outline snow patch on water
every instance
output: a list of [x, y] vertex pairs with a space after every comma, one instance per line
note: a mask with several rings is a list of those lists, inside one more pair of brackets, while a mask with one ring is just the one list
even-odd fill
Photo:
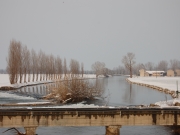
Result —
[[0, 92], [0, 98], [7, 98], [20, 99], [25, 99], [23, 100], [28, 99], [34, 99], [36, 98], [30, 97], [21, 96], [14, 94], [7, 93], [3, 92]]

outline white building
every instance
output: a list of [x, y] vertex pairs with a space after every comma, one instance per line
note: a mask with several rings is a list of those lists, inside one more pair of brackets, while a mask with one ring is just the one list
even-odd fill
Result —
[[165, 72], [166, 71], [147, 71], [143, 69], [141, 69], [140, 71], [139, 69], [140, 75], [141, 77], [150, 76], [163, 76]]

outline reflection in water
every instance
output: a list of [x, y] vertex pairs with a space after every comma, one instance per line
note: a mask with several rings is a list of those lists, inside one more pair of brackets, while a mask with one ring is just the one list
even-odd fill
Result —
[[26, 96], [30, 96], [35, 98], [39, 98], [38, 99], [43, 97], [44, 96], [48, 95], [50, 92], [50, 90], [44, 85], [38, 85], [34, 86], [31, 86], [23, 87], [17, 90], [8, 91], [10, 92], [8, 93], [13, 93], [19, 95]]
[[[129, 103], [133, 104], [133, 99], [135, 95], [134, 94], [132, 91], [132, 84], [129, 84], [129, 90], [128, 90], [126, 95], [125, 96], [126, 99], [129, 100]], [[128, 93], [128, 91], [129, 91], [129, 92]]]
[[28, 91], [30, 91], [30, 88], [28, 86]]
[[129, 84], [125, 79], [125, 77], [110, 77], [108, 78], [103, 78], [99, 79], [104, 86], [105, 87], [105, 91], [104, 92], [103, 97], [109, 96], [109, 98], [104, 98], [104, 100], [92, 101], [88, 101], [89, 105], [90, 103], [94, 103], [98, 105], [104, 105], [108, 102], [109, 105], [112, 106], [120, 106], [135, 105], [139, 105], [144, 104], [148, 105], [152, 103], [154, 103], [161, 100], [165, 100], [165, 95], [166, 95], [168, 100], [173, 98], [169, 95], [164, 94], [150, 88], [133, 84]]

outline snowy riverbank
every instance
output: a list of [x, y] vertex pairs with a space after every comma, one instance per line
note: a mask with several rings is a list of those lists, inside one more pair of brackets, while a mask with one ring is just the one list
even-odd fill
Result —
[[171, 94], [174, 99], [176, 95], [175, 91], [176, 93], [177, 89], [177, 80], [180, 84], [180, 77], [156, 77], [158, 78], [154, 77], [138, 77], [134, 78], [128, 78], [127, 81], [131, 82], [131, 83], [140, 85], [152, 88], [162, 92], [164, 92], [168, 94]]
[[[58, 81], [61, 81], [59, 80], [49, 80], [41, 81], [39, 80], [34, 82], [30, 81], [29, 83], [27, 80], [27, 83], [22, 83], [10, 84], [9, 77], [9, 75], [7, 74], [0, 74], [0, 90], [4, 90], [15, 89], [27, 86], [42, 84], [50, 83]], [[96, 75], [94, 74], [84, 74], [84, 76], [82, 77], [79, 78], [81, 79], [92, 79], [96, 78]], [[103, 76], [98, 76], [101, 77]]]
[[174, 99], [172, 100], [164, 101], [160, 101], [154, 104], [159, 106], [161, 107], [165, 107], [178, 105], [179, 107], [180, 99], [180, 98], [174, 98], [176, 97], [176, 93], [177, 89], [180, 91], [177, 87], [177, 82], [179, 82], [178, 86], [180, 89], [179, 85], [180, 87], [180, 77], [156, 77], [158, 78], [154, 77], [136, 77], [132, 78], [128, 78], [127, 81], [131, 83], [140, 85], [152, 88], [162, 92], [164, 92], [168, 94], [171, 94]]

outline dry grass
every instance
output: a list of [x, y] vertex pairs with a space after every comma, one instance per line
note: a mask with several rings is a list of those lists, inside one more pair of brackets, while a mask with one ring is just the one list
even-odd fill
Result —
[[103, 88], [101, 84], [100, 84], [97, 80], [95, 84], [91, 83], [87, 80], [80, 79], [76, 76], [74, 77], [70, 76], [66, 76], [63, 81], [62, 81], [56, 83], [56, 87], [51, 88], [52, 92], [45, 98], [48, 99], [53, 99], [60, 103], [75, 102], [83, 101], [85, 99], [93, 99], [93, 97], [101, 96], [103, 92]]

